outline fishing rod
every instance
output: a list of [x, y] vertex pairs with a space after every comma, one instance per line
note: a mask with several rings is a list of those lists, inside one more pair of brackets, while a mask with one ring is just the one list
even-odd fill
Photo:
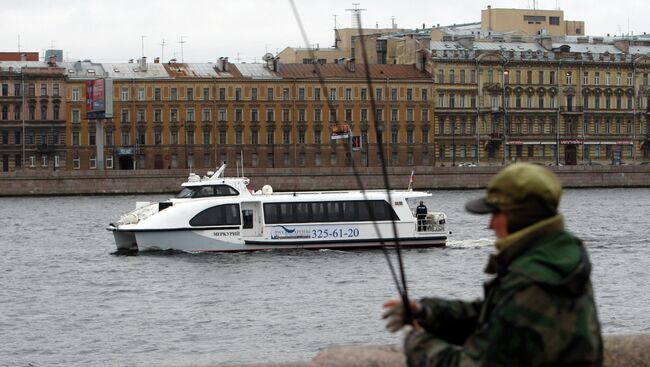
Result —
[[[382, 236], [379, 236], [382, 251], [387, 261], [391, 275], [396, 287], [402, 303], [404, 312], [404, 320], [406, 324], [410, 324], [413, 319], [408, 294], [406, 278], [402, 257], [401, 247], [394, 216], [391, 221], [396, 254], [399, 270], [400, 278], [398, 279], [393, 263], [388, 252], [387, 246]], [[376, 101], [372, 81], [365, 44], [363, 31], [360, 18], [357, 23], [359, 35], [361, 40], [362, 52], [366, 82], [368, 87], [371, 106], [371, 115], [374, 122], [375, 133], [378, 138], [378, 146], [382, 169], [382, 173], [388, 201], [392, 202], [390, 187], [383, 144], [383, 135], [381, 135], [377, 121]], [[355, 179], [364, 197], [364, 201], [372, 219], [376, 233], [380, 234], [379, 228], [373, 212], [370, 207], [364, 187], [352, 156], [350, 160]], [[311, 59], [316, 60], [315, 54], [312, 48], [310, 48], [308, 38], [295, 4], [293, 0], [289, 0], [295, 18], [297, 22], [304, 42], [307, 47]], [[314, 63], [314, 70], [318, 78], [320, 84], [324, 91], [328, 91], [325, 83], [319, 63]], [[328, 109], [332, 110], [333, 106], [330, 94], [325, 92], [327, 99]], [[349, 142], [345, 141], [346, 147]]]

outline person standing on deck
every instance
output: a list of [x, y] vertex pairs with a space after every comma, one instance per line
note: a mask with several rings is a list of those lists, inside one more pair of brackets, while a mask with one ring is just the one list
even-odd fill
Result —
[[591, 266], [585, 247], [580, 240], [565, 230], [563, 217], [557, 212], [562, 189], [556, 175], [543, 166], [521, 163], [511, 165], [498, 173], [489, 183], [486, 196], [466, 203], [466, 209], [473, 214], [491, 214], [489, 228], [495, 232], [497, 253], [490, 256], [486, 271], [495, 277], [484, 285], [485, 299], [471, 302], [438, 298], [424, 298], [411, 303], [412, 320], [405, 320], [404, 309], [400, 301], [392, 300], [385, 303], [387, 328], [394, 332], [411, 322], [414, 326], [405, 339], [404, 349], [409, 366], [427, 367], [440, 366], [603, 366], [603, 346], [600, 326], [590, 278]]
[[425, 231], [426, 229], [426, 218], [428, 211], [427, 207], [424, 205], [423, 201], [420, 201], [420, 202], [416, 209], [416, 213], [418, 224], [418, 231]]

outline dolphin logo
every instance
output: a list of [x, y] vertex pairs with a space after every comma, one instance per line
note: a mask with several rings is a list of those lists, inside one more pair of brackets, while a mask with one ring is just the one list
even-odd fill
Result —
[[290, 229], [284, 226], [280, 226], [285, 232], [290, 233], [290, 234], [295, 232], [297, 230], [295, 229]]

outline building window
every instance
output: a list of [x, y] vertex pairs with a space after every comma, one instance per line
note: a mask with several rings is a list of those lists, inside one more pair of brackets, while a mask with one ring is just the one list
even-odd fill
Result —
[[269, 107], [266, 111], [266, 121], [269, 122], [274, 122], [274, 109], [270, 108]]
[[144, 101], [145, 99], [145, 89], [144, 87], [140, 87], [138, 90], [138, 100], [140, 101]]
[[154, 89], [154, 100], [156, 101], [160, 101], [161, 99], [161, 88], [157, 88], [159, 87], [155, 88]]
[[283, 100], [285, 100], [285, 101], [290, 99], [290, 97], [289, 88], [283, 88]]
[[219, 133], [219, 144], [224, 145], [228, 144], [227, 143], [227, 131], [225, 130], [220, 130]]
[[77, 88], [73, 88], [72, 91], [72, 101], [80, 101], [80, 96], [79, 89]]
[[113, 133], [111, 130], [107, 130], [105, 136], [106, 134], [106, 146], [112, 146], [113, 144]]
[[258, 98], [258, 89], [256, 88], [252, 88], [251, 91], [251, 99], [252, 101], [256, 101]]
[[226, 100], [226, 89], [224, 88], [219, 88], [219, 100], [223, 101]]
[[242, 130], [236, 130], [235, 135], [235, 144], [240, 145], [243, 143], [243, 135]]
[[291, 144], [291, 131], [289, 130], [283, 130], [283, 144]]
[[161, 145], [162, 143], [162, 133], [160, 130], [156, 130], [154, 133], [154, 144], [157, 145]]
[[205, 87], [204, 89], [203, 87], [203, 99], [204, 101], [208, 101], [210, 97], [210, 92], [209, 88]]
[[[80, 158], [77, 156], [75, 156], [72, 161], [73, 161], [73, 169], [80, 169]], [[33, 156], [31, 156], [32, 160], [30, 166], [33, 167], [34, 167]]]
[[396, 101], [398, 98], [398, 89], [396, 88], [391, 88], [391, 99], [392, 101]]
[[129, 97], [129, 91], [128, 87], [123, 87], [121, 91], [121, 100], [124, 101], [128, 101]]
[[235, 99], [236, 101], [240, 101], [242, 97], [242, 93], [241, 88], [236, 88], [235, 91]]
[[346, 88], [345, 91], [345, 100], [350, 101], [348, 100], [352, 100], [352, 89], [350, 88]]
[[41, 114], [40, 119], [43, 120], [47, 120], [47, 107], [46, 105], [42, 105], [41, 108]]
[[560, 25], [560, 17], [556, 16], [549, 16], [549, 25]]
[[365, 88], [361, 88], [360, 95], [360, 99], [364, 101], [367, 100], [367, 89]]
[[321, 98], [321, 89], [319, 88], [315, 88], [314, 91], [314, 100], [320, 100]]
[[256, 145], [260, 144], [259, 143], [259, 131], [256, 129], [252, 129], [251, 132], [251, 144]]
[[319, 128], [315, 129], [314, 130], [314, 144], [322, 144], [322, 134], [321, 129], [317, 129]]

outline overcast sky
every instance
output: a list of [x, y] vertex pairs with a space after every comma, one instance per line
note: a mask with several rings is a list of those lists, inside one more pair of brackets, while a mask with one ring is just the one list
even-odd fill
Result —
[[[162, 55], [165, 61], [173, 57], [186, 62], [212, 62], [221, 56], [228, 56], [231, 62], [258, 62], [266, 52], [276, 53], [288, 46], [305, 46], [288, 0], [25, 0], [15, 1], [3, 0], [0, 9], [0, 51], [18, 51], [36, 51], [42, 54], [48, 48], [62, 49], [66, 60], [90, 59], [96, 62], [123, 62], [140, 57], [143, 53], [151, 60]], [[354, 0], [362, 10], [363, 27], [390, 27], [393, 16], [398, 27], [410, 28], [480, 21], [480, 11], [490, 5], [495, 8], [531, 8], [534, 1], [518, 0], [400, 0]], [[539, 0], [537, 7], [541, 9], [563, 8], [567, 20], [584, 20], [587, 34], [597, 35], [650, 32], [650, 25], [644, 20], [650, 12], [650, 2], [633, 0], [604, 1], [584, 0]], [[338, 28], [350, 27], [352, 1], [332, 0], [294, 0], [300, 17], [305, 26], [310, 43], [326, 47], [333, 45], [334, 14]], [[181, 55], [181, 39], [185, 41]], [[163, 38], [166, 44], [163, 55]]]

